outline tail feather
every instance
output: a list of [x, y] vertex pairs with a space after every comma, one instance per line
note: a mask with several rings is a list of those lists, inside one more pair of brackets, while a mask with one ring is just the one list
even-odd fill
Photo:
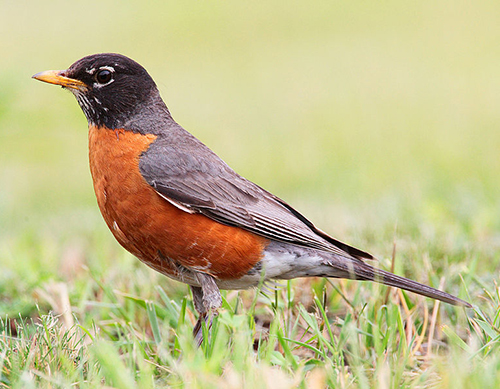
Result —
[[390, 286], [402, 289], [421, 295], [442, 301], [450, 304], [470, 308], [473, 306], [465, 301], [452, 295], [428, 286], [377, 268], [375, 268], [367, 264], [357, 262], [345, 263], [343, 260], [342, 263], [335, 263], [332, 267], [343, 270], [348, 273], [347, 278], [352, 279], [378, 282]]

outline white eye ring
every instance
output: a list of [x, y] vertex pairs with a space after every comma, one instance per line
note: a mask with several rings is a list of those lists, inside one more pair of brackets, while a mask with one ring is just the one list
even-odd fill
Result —
[[99, 88], [108, 85], [114, 81], [114, 75], [115, 71], [114, 68], [107, 66], [103, 66], [98, 69], [95, 73], [95, 79], [96, 81], [93, 86]]

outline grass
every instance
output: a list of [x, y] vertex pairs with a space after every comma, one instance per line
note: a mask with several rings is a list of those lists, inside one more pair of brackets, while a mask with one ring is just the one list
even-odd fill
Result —
[[[314, 2], [289, 4], [286, 8], [278, 3], [154, 3], [137, 6], [132, 2], [55, 2], [50, 4], [3, 2], [0, 7], [0, 53], [0, 101], [0, 385], [13, 388], [132, 387], [237, 388], [241, 387], [304, 388], [496, 388], [500, 386], [500, 295], [499, 290], [500, 172], [500, 108], [498, 4], [491, 2], [388, 2], [382, 4]], [[296, 280], [267, 295], [256, 291], [224, 292], [224, 308], [214, 324], [211, 342], [196, 350], [190, 333], [195, 317], [188, 287], [157, 275], [119, 247], [106, 229], [96, 207], [87, 166], [85, 121], [72, 96], [53, 87], [35, 83], [29, 76], [41, 70], [65, 67], [83, 55], [102, 51], [120, 51], [144, 64], [155, 79], [175, 118], [224, 158], [234, 169], [291, 203], [323, 229], [337, 237], [377, 255], [381, 267], [461, 296], [474, 304], [474, 310], [464, 310], [376, 285], [346, 281]]]
[[[171, 300], [163, 288], [156, 287], [157, 302], [120, 292], [104, 285], [100, 285], [103, 294], [99, 301], [86, 301], [86, 308], [95, 320], [85, 324], [72, 321], [82, 316], [75, 308], [73, 314], [42, 314], [36, 319], [3, 320], [2, 351], [2, 382], [5, 386], [22, 387], [34, 386], [69, 387], [77, 383], [79, 387], [96, 387], [104, 383], [116, 387], [277, 387], [351, 387], [355, 388], [390, 387], [470, 387], [467, 382], [494, 388], [498, 382], [498, 309], [485, 313], [476, 308], [476, 317], [469, 317], [460, 309], [447, 307], [441, 315], [423, 300], [415, 302], [391, 292], [388, 304], [382, 301], [385, 294], [380, 291], [372, 303], [365, 292], [355, 293], [349, 285], [344, 285], [343, 296], [354, 295], [353, 301], [342, 301], [325, 280], [311, 287], [324, 293], [318, 296], [313, 291], [309, 304], [299, 303], [294, 288], [286, 287], [269, 296], [258, 294], [255, 306], [233, 292], [225, 294], [224, 309], [214, 323], [211, 342], [205, 342], [200, 349], [195, 349], [190, 331], [193, 320], [193, 306], [187, 299]], [[62, 296], [67, 296], [66, 283], [49, 289], [53, 294], [46, 300], [60, 301]], [[492, 297], [492, 304], [498, 305], [498, 296]], [[61, 308], [53, 304], [53, 313]]]

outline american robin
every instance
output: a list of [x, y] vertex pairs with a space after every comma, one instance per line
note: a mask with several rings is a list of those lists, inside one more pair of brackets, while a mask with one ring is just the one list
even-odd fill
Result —
[[363, 261], [374, 256], [341, 242], [323, 232], [286, 202], [236, 173], [211, 150], [174, 121], [153, 80], [143, 67], [131, 59], [121, 55], [108, 53], [87, 56], [72, 64], [67, 70], [40, 72], [32, 78], [61, 86], [74, 94], [88, 121], [90, 168], [98, 204], [105, 221], [119, 243], [148, 266], [171, 278], [188, 284], [192, 290], [195, 308], [200, 315], [194, 332], [201, 340], [201, 323], [221, 308], [220, 289], [244, 289], [257, 286], [261, 280], [287, 280], [300, 277], [327, 277], [374, 281], [460, 306], [471, 307], [469, 303], [449, 294], [369, 265]]

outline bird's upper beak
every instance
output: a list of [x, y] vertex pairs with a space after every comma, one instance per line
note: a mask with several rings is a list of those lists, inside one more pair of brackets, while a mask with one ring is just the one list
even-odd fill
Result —
[[53, 84], [60, 85], [64, 87], [78, 90], [83, 91], [87, 89], [87, 87], [85, 83], [79, 80], [67, 77], [64, 75], [65, 71], [53, 70], [41, 72], [32, 76], [32, 78], [45, 82]]

